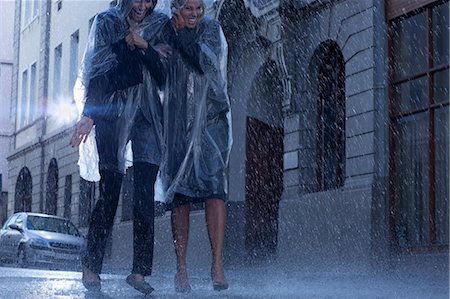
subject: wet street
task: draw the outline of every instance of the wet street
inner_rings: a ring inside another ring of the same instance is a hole
[[[392,299],[396,298],[413,299],[449,299],[448,273],[412,273],[398,272],[373,274],[352,272],[304,272],[279,270],[257,267],[241,270],[230,270],[226,271],[227,276],[230,283],[230,289],[220,292],[213,291],[210,281],[206,273],[191,273],[191,283],[193,290],[189,295],[178,295],[173,288],[173,273],[163,273],[155,271],[154,275],[146,280],[156,289],[153,293],[145,298],[298,298],[313,299],[358,298],[370,299],[379,298]],[[144,296],[128,286],[124,280],[128,271],[115,271],[115,274],[102,274],[102,291],[98,293],[87,292],[81,284],[81,272],[57,271],[30,269],[23,269],[8,267],[0,267],[0,299],[71,298],[143,298]]]

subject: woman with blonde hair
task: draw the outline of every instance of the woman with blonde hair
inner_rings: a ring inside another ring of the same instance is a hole
[[[172,230],[177,262],[177,271],[175,277],[175,288],[177,292],[187,292],[191,290],[188,277],[186,259],[189,229],[190,204],[204,201],[207,228],[212,254],[211,277],[214,290],[223,290],[229,288],[223,269],[223,252],[226,217],[227,182],[226,174],[232,141],[230,105],[227,93],[227,79],[226,75],[227,57],[227,44],[220,25],[218,21],[205,16],[205,8],[202,0],[173,0],[171,4],[172,18],[162,31],[162,37],[172,48],[172,54],[168,60],[166,88],[164,104],[164,128],[166,149],[161,166],[161,180],[166,200],[172,210]]]

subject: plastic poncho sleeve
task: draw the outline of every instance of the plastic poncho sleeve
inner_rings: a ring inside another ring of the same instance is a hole
[[[144,55],[142,55],[142,61],[149,71],[152,77],[156,82],[157,83],[159,88],[163,88],[161,87],[165,84],[166,78],[166,73],[163,64],[160,59],[158,52],[148,43],[149,45],[148,49],[144,50]]]
[[[117,113],[107,107],[113,103],[107,103],[107,100],[112,92],[125,89],[143,82],[143,78],[140,60],[140,52],[136,49],[132,51],[127,47],[125,40],[121,40],[111,45],[114,54],[116,55],[117,65],[109,70],[105,73],[92,78],[88,82],[88,88],[86,92],[86,103],[83,111],[83,115],[93,118],[113,118],[117,117]]]

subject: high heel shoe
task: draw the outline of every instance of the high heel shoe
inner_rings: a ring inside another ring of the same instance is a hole
[[[213,281],[213,289],[216,291],[220,291],[225,290],[229,288],[229,284],[225,281],[226,282],[219,282]]]
[[[213,269],[211,267],[211,277],[213,285],[213,289],[216,291],[220,291],[225,290],[229,288],[229,285],[227,281],[225,280],[221,282],[216,280],[215,277]]]
[[[179,273],[177,273],[174,278],[175,291],[178,293],[188,293],[192,290],[188,280],[182,281],[181,280],[178,274]]]

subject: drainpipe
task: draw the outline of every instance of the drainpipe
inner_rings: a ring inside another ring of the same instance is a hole
[[[16,148],[16,140],[17,120],[18,112],[17,114],[18,98],[18,86],[19,70],[18,66],[19,62],[20,45],[20,41],[21,19],[21,1],[16,0],[15,5],[15,9],[13,45],[14,50],[12,75],[11,96],[10,116],[14,122],[12,130],[12,134],[10,135],[9,148],[10,152]],[[10,209],[11,213],[9,214],[13,214],[14,212],[15,203],[16,199],[13,191],[11,189],[11,197],[9,194],[7,201],[7,210]],[[8,170],[12,169],[11,168],[11,161],[8,156]],[[9,216],[8,210],[6,216]],[[10,179],[8,176],[8,182]],[[8,207],[9,203],[11,207]],[[8,173],[11,175],[11,172]]]
[[[46,133],[47,110],[48,100],[48,88],[49,68],[50,36],[51,4],[51,0],[47,0],[43,4],[41,16],[42,23],[41,24],[41,40],[43,40],[43,49],[40,54],[40,60],[42,72],[42,76],[40,78],[40,87],[42,91],[41,99],[42,103],[41,107],[42,109],[42,113],[40,122],[41,126],[40,134],[38,142],[41,151],[40,156],[40,199],[39,206],[40,212],[44,212],[45,188],[45,148],[44,137]]]
[[[385,0],[374,0],[373,4],[374,8],[374,58],[375,62],[374,73],[374,108],[374,114],[375,162],[375,174],[372,189],[373,194],[372,209],[371,232],[371,250],[373,254],[373,261],[377,262],[381,259],[386,259],[389,254],[389,196],[388,192],[389,180],[388,176],[389,170],[389,155],[388,144],[389,136],[388,125],[389,121],[388,106],[388,62],[388,28],[387,21],[385,17]]]

